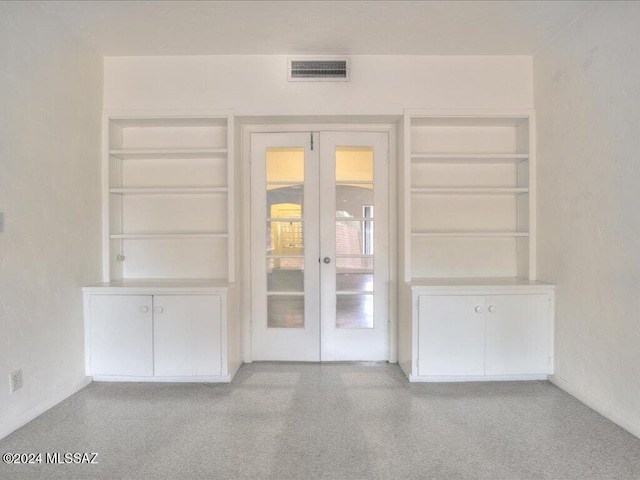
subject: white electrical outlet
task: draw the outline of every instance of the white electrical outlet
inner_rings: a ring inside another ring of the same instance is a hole
[[[22,388],[23,384],[22,371],[18,370],[13,372],[10,375],[10,392],[12,393],[21,388]]]

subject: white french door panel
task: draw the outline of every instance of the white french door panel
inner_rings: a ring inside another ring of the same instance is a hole
[[[252,352],[254,360],[315,361],[342,361],[349,360],[388,361],[388,300],[389,263],[388,228],[388,132],[327,132],[316,133],[251,133],[251,254]]]
[[[251,137],[251,277],[252,293],[252,352],[254,360],[320,361],[319,304],[319,227],[317,219],[319,197],[317,177],[318,165],[318,149],[311,150],[310,133],[253,133]],[[287,204],[286,197],[293,197],[297,188],[302,211],[276,213],[270,207],[269,198],[278,194],[285,199],[281,204]],[[289,244],[280,245],[280,239],[275,237],[273,231],[287,226],[300,227],[302,238],[290,240],[302,243],[302,251],[287,248]],[[275,275],[302,271],[300,282],[279,281]],[[298,263],[300,270],[294,270]]]
[[[383,132],[322,132],[320,136],[321,165],[320,172],[321,195],[320,216],[321,292],[321,361],[385,361],[389,359],[388,332],[388,282],[389,278],[388,211],[388,134]],[[354,242],[353,231],[358,231],[359,239]],[[359,201],[354,201],[353,197],[360,197]]]

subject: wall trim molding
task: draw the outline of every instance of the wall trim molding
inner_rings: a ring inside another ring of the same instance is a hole
[[[640,424],[621,414],[617,409],[606,402],[592,396],[581,389],[571,384],[557,375],[552,375],[548,378],[554,385],[568,393],[609,420],[626,430],[633,435],[640,438]]]
[[[507,374],[503,375],[421,375],[407,375],[409,382],[416,383],[421,382],[425,383],[434,382],[438,383],[475,382],[508,381],[531,381],[548,380],[548,374]]]
[[[113,375],[93,375],[93,381],[98,382],[125,382],[148,383],[231,383],[232,375],[211,375],[189,376],[135,376]]]
[[[61,391],[55,395],[33,407],[0,427],[0,439],[4,438],[33,420],[75,393],[84,388],[92,382],[92,377],[86,376],[68,388]]]

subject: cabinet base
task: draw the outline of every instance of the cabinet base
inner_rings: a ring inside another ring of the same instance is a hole
[[[230,375],[208,376],[168,376],[164,377],[150,376],[121,376],[99,375],[95,375],[91,378],[96,382],[132,382],[165,383],[230,383],[232,378]]]
[[[498,381],[523,381],[544,380],[548,380],[548,374],[519,374],[517,375],[499,375],[455,376],[424,376],[408,375],[408,380],[413,383],[426,382],[475,382]]]

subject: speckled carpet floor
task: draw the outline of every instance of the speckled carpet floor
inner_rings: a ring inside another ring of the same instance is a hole
[[[640,479],[640,440],[618,427],[548,382],[437,384],[408,384],[397,365],[257,363],[243,366],[232,384],[187,384],[93,383],[1,441],[0,453],[43,453],[42,464],[0,466],[0,479],[7,479],[332,479]],[[45,453],[98,453],[97,464],[45,464]]]

